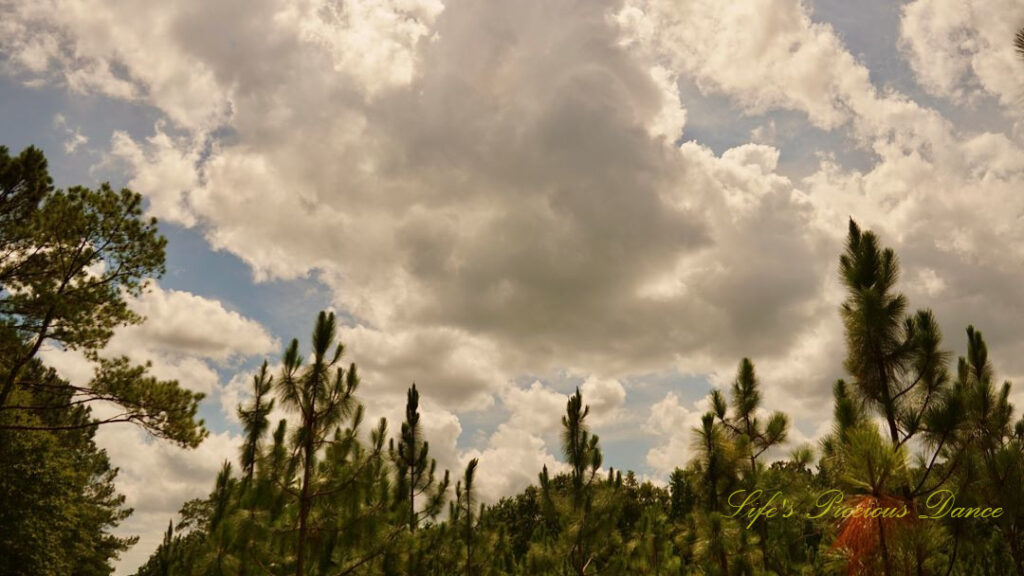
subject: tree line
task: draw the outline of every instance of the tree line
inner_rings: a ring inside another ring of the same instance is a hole
[[[845,332],[845,378],[833,384],[832,430],[815,446],[788,446],[789,416],[766,411],[754,362],[742,358],[730,388],[710,391],[709,410],[694,429],[676,431],[690,439],[693,453],[661,486],[606,465],[599,437],[588,426],[589,409],[580,390],[568,397],[561,421],[561,447],[567,472],[552,474],[545,466],[530,487],[493,503],[479,502],[476,459],[454,474],[439,470],[423,433],[417,386],[408,389],[404,419],[393,432],[386,420],[365,423],[357,364],[346,361],[333,313],[318,314],[305,357],[297,339],[290,342],[273,374],[267,360],[251,378],[251,398],[237,409],[244,436],[236,462],[225,462],[208,496],[185,503],[139,575],[635,575],[845,574],[1024,575],[1024,424],[1009,401],[1011,384],[998,384],[981,331],[967,326],[965,354],[954,361],[931,310],[912,310],[898,287],[900,265],[894,252],[851,220],[838,268],[846,296],[839,310]],[[116,327],[142,321],[126,304],[163,272],[165,242],[152,219],[143,218],[139,195],[124,189],[54,188],[42,153],[31,147],[14,156],[0,146],[0,498],[0,574],[110,574],[112,561],[135,541],[111,533],[131,512],[115,488],[116,470],[92,439],[98,425],[131,421],[159,438],[187,447],[197,446],[208,432],[195,413],[202,396],[148,374],[148,367],[102,354]],[[72,385],[38,357],[44,344],[81,352],[94,368],[93,379]],[[814,510],[829,491],[840,494],[845,514],[748,515],[783,503],[796,510]],[[945,492],[963,509],[999,509],[999,515],[949,514],[929,519],[919,518]],[[284,408],[292,418],[271,423],[273,409]],[[100,419],[90,407],[97,401],[108,405]],[[889,509],[906,510],[901,516],[877,513]]]

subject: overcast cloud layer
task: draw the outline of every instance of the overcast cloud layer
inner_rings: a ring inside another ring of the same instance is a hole
[[[328,287],[331,305],[347,320],[341,336],[363,373],[363,399],[371,413],[398,422],[406,387],[415,379],[424,397],[424,423],[440,465],[456,469],[479,456],[481,493],[488,500],[523,489],[543,464],[558,468],[557,424],[568,391],[580,384],[616,466],[615,442],[643,446],[642,473],[661,479],[689,457],[689,430],[699,419],[707,386],[727,383],[743,355],[757,363],[768,409],[784,409],[798,421],[793,443],[814,440],[828,422],[830,382],[841,373],[842,343],[836,263],[849,216],[881,234],[903,260],[903,287],[913,306],[935,308],[951,349],[960,352],[963,327],[972,322],[987,334],[1000,375],[1024,377],[1024,333],[1015,325],[1024,312],[1024,66],[1012,51],[1012,35],[1024,22],[1024,5],[1012,0],[914,0],[893,11],[863,12],[896,30],[894,37],[847,36],[819,15],[815,3],[797,0],[537,0],[295,0],[140,2],[109,0],[0,0],[0,72],[42,93],[64,93],[150,110],[159,121],[143,130],[113,121],[99,134],[84,132],[73,112],[55,114],[50,125],[68,159],[91,153],[93,166],[148,197],[150,213],[248,264],[254,283],[310,277]],[[230,300],[160,287],[134,304],[151,322],[116,335],[111,351],[154,363],[154,371],[210,395],[205,407],[215,433],[198,451],[186,452],[147,440],[133,428],[104,429],[98,438],[121,470],[119,485],[138,512],[124,528],[143,537],[121,564],[125,574],[146,558],[181,502],[206,493],[222,460],[235,457],[238,439],[233,406],[245,399],[251,364],[267,356],[273,364],[289,334],[273,334]],[[899,78],[880,80],[867,63],[864,45],[898,62]],[[50,351],[48,359],[71,378],[82,378],[80,359]]]

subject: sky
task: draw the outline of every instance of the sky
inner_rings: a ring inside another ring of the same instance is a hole
[[[240,437],[234,407],[246,400],[253,371],[265,358],[274,366],[292,337],[305,347],[318,310],[337,312],[348,359],[359,365],[368,420],[385,415],[396,429],[408,385],[416,381],[432,456],[455,473],[476,456],[481,496],[491,501],[531,484],[543,464],[559,470],[558,426],[568,393],[581,388],[609,465],[661,482],[690,456],[690,436],[712,388],[728,386],[742,357],[755,361],[767,410],[785,410],[794,422],[787,448],[816,441],[829,427],[832,382],[844,373],[837,264],[850,217],[878,234],[902,259],[902,289],[913,307],[934,309],[952,352],[963,353],[968,323],[985,333],[998,375],[1022,381],[1024,278],[1024,64],[1013,51],[1012,34],[1024,24],[1024,4],[1011,0],[734,0],[188,0],[144,3],[127,0],[0,0],[0,143],[15,152],[31,144],[43,148],[58,186],[112,184],[142,193],[168,240],[167,273],[131,306],[148,321],[117,331],[108,351],[151,363],[154,374],[207,394],[200,411],[212,434],[198,449],[184,450],[150,439],[133,426],[104,426],[96,437],[120,471],[117,485],[136,512],[118,531],[141,536],[117,567],[125,575],[146,560],[183,501],[208,494],[222,461],[236,458]],[[89,379],[90,369],[82,358],[50,348],[44,358],[72,381]]]

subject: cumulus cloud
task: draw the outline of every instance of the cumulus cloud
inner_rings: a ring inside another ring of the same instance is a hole
[[[646,457],[647,464],[659,474],[668,475],[677,467],[683,466],[692,455],[691,447],[695,428],[699,426],[702,414],[708,410],[706,406],[701,407],[697,403],[687,408],[675,392],[668,392],[662,400],[650,406],[646,429],[660,442],[648,450]]]
[[[623,417],[621,410],[625,403],[627,394],[625,387],[618,380],[610,379],[604,379],[590,376],[580,385],[580,392],[585,402],[590,408],[592,426],[599,427],[616,421]]]
[[[726,340],[751,333],[729,309],[719,285],[740,286],[739,267],[721,265],[721,254],[736,244],[758,242],[749,225],[756,221],[793,231],[804,218],[793,183],[776,174],[777,150],[742,149],[720,158],[698,145],[674,150],[687,116],[676,89],[677,71],[647,62],[620,45],[619,28],[607,19],[609,5],[585,4],[574,26],[565,27],[544,16],[545,5],[481,7],[457,3],[410,5],[411,29],[395,29],[390,14],[361,15],[362,5],[316,13],[278,11],[266,35],[279,41],[274,59],[298,70],[330,66],[297,82],[279,70],[243,67],[210,94],[231,93],[231,138],[208,143],[209,131],[199,127],[175,137],[163,126],[144,142],[117,132],[111,153],[127,162],[134,175],[132,185],[150,196],[154,213],[187,225],[203,221],[212,245],[238,254],[263,278],[292,278],[317,268],[358,323],[347,336],[370,353],[364,363],[390,367],[378,380],[406,384],[414,368],[425,372],[450,407],[484,406],[500,382],[524,370],[567,367],[616,375],[650,369],[707,341],[677,327],[680,317],[715,326],[712,337]],[[361,71],[383,67],[338,63],[315,30],[328,25],[344,29],[337,41],[377,34],[400,34],[401,54],[392,55],[416,70],[399,78],[367,78]],[[716,263],[683,291],[645,291],[665,273],[698,261]],[[763,303],[785,315],[812,291],[784,294],[794,281],[763,292],[783,300]],[[204,69],[222,70],[224,54],[189,49],[182,61],[204,57]],[[808,254],[814,244],[797,236],[785,248]],[[168,105],[149,95],[147,99],[174,119]],[[178,29],[166,41],[184,43]]]
[[[501,497],[516,493],[537,481],[537,473],[546,465],[552,475],[568,471],[567,465],[562,461],[560,442],[561,419],[564,414],[569,396],[536,379],[527,387],[508,382],[500,392],[501,404],[508,415],[487,438],[483,448],[464,451],[460,460],[463,467],[472,457],[480,460],[478,471],[481,500],[492,503]],[[592,432],[599,433],[623,423],[626,392],[624,386],[617,380],[590,376],[579,387],[585,403],[591,409],[587,421]]]
[[[109,356],[126,356],[135,362],[151,364],[151,373],[158,378],[176,380],[185,388],[209,395],[220,391],[218,367],[225,367],[249,357],[267,353],[278,348],[277,343],[260,324],[224,307],[221,302],[181,291],[163,289],[157,284],[153,284],[148,292],[129,302],[129,308],[146,318],[142,324],[126,326],[117,329],[102,354]],[[54,356],[76,355],[78,353],[52,351]],[[63,363],[68,360],[56,360]]]
[[[1021,185],[1019,166],[1021,143],[1019,134],[962,130],[938,112],[892,90],[880,91],[871,84],[869,71],[848,52],[830,24],[814,21],[805,4],[794,0],[727,3],[691,3],[684,9],[672,0],[628,1],[614,19],[623,28],[623,40],[631,49],[668,61],[673,69],[687,71],[707,94],[723,94],[752,115],[778,109],[801,112],[816,126],[844,132],[873,157],[868,168],[847,167],[828,155],[822,155],[818,171],[798,182],[801,208],[809,212],[804,224],[820,230],[829,260],[835,258],[849,216],[882,233],[884,241],[897,249],[907,266],[908,280],[923,274],[942,278],[941,292],[934,281],[905,284],[913,305],[934,307],[954,338],[970,320],[989,326],[1008,351],[1019,339],[1007,324],[1021,305],[1014,292],[999,287],[1017,283],[1017,273],[1006,267],[1006,251],[997,255],[983,248],[1008,244],[1012,260],[1018,257],[1015,222],[1021,213],[1020,198],[1010,190]],[[786,354],[774,355],[772,362],[789,359],[797,366],[810,355],[831,356],[834,367],[840,343],[833,337],[818,341],[812,334],[836,334],[836,323],[827,319],[843,296],[831,286],[834,267],[817,268],[816,297],[801,302],[812,318],[786,346]],[[927,9],[940,21],[979,29],[990,38],[967,51],[973,75],[998,68],[1012,46],[1009,36],[997,47],[990,17],[971,7],[962,9],[935,2],[916,2],[904,10],[904,41]],[[995,95],[1010,95],[1008,84],[982,83]],[[1007,359],[1008,370],[1019,374],[1020,365]],[[766,249],[749,249],[742,254],[765,253]],[[982,307],[978,299],[984,290],[987,303]],[[960,348],[958,338],[949,344]]]
[[[537,482],[537,475],[546,465],[551,475],[567,472],[568,468],[566,464],[552,455],[544,439],[527,431],[501,424],[489,439],[488,446],[481,450],[468,450],[463,459],[479,458],[479,466],[476,478],[480,498],[482,502],[494,502],[503,496],[512,495]]]
[[[510,428],[541,434],[549,434],[559,429],[561,415],[564,413],[568,397],[546,386],[541,381],[535,381],[526,388],[510,385],[503,391],[502,398],[503,405],[511,413],[506,423]]]
[[[145,6],[130,2],[122,2],[46,0],[42,2],[6,4],[0,47],[8,56],[7,65],[14,72],[59,83],[80,94],[94,93],[126,100],[142,100],[154,102],[175,121],[191,127],[216,122],[218,117],[223,116],[226,94],[220,90],[214,72],[204,60],[181,51],[178,37],[196,5],[170,4]]]
[[[1024,95],[1024,84],[1020,80],[1023,66],[1014,48],[1013,37],[1024,24],[1024,6],[1012,0],[961,1],[945,0],[916,0],[903,6],[900,27],[900,42],[919,83],[931,93],[958,103],[972,103],[985,94],[994,96],[1012,112]]]
[[[540,381],[535,381],[525,388],[508,382],[500,393],[502,405],[508,413],[507,418],[497,426],[489,436],[483,448],[464,451],[462,455],[462,466],[472,458],[478,458],[480,463],[477,474],[480,499],[484,502],[496,502],[500,497],[513,494],[536,482],[537,474],[545,465],[553,475],[568,469],[556,456],[559,451],[557,446],[549,446],[549,442],[555,441],[568,396],[554,390]]]
[[[223,303],[183,291],[163,289],[156,285],[132,302],[131,309],[146,319],[142,324],[126,327],[118,331],[117,339],[132,342],[140,346],[156,348],[166,351],[202,357],[222,362],[234,357],[266,354],[279,348],[278,344],[260,324],[224,307]]]
[[[136,142],[124,131],[115,131],[112,136],[110,158],[124,162],[135,176],[128,182],[128,186],[135,191],[145,195],[149,201],[148,210],[155,216],[189,226],[195,224],[195,219],[186,201],[186,193],[195,187],[198,181],[195,167],[199,161],[198,149],[178,143],[166,132],[163,123],[155,125],[155,133],[143,143]]]
[[[66,138],[64,142],[64,149],[67,154],[74,154],[79,147],[89,142],[88,139],[81,131],[80,127],[73,127],[69,126],[65,117],[63,114],[56,114],[52,123],[54,128],[62,132]]]
[[[493,395],[504,380],[506,374],[494,365],[498,355],[491,342],[471,336],[463,331],[440,328],[419,328],[411,330],[387,332],[357,326],[341,329],[341,337],[350,351],[350,357],[356,360],[363,376],[375,394],[403,392],[415,382],[421,394],[452,408],[461,409],[479,409],[489,407],[493,402]]]
[[[122,555],[117,565],[128,572],[143,563],[160,542],[162,532],[170,521],[177,518],[177,513],[184,501],[208,496],[212,489],[214,479],[225,461],[236,462],[242,437],[228,432],[211,434],[197,449],[183,449],[145,436],[144,432],[134,427],[101,427],[96,434],[96,444],[106,451],[118,470],[116,485],[119,492],[126,496],[125,504],[134,509],[134,514],[117,529],[116,534],[141,536],[139,542]]]
[[[416,45],[430,36],[433,22],[445,7],[439,0],[377,2],[364,0],[351,2],[329,1],[323,3],[319,10],[305,14],[298,20],[300,36],[309,42],[319,45],[329,56],[334,70],[348,72],[360,86],[364,87],[371,96],[384,88],[409,84],[416,74]]]
[[[240,63],[219,43],[191,38],[184,23],[195,23],[198,7],[138,9],[108,23],[128,39],[151,18],[164,18],[153,45],[168,72],[196,64],[198,73],[173,95],[150,89],[137,96],[165,113],[176,129],[160,124],[148,139],[115,132],[111,150],[133,173],[131,185],[149,196],[153,213],[185,225],[201,223],[213,247],[232,251],[252,266],[258,278],[294,278],[316,269],[356,322],[342,331],[375,394],[395,396],[414,380],[447,410],[487,407],[509,379],[527,370],[543,372],[562,368],[603,377],[589,380],[596,420],[613,417],[626,398],[620,377],[681,365],[691,374],[732,364],[740,354],[783,355],[813,321],[824,260],[808,203],[792,181],[778,172],[778,149],[762,145],[741,146],[720,155],[693,141],[676,148],[687,113],[677,91],[678,75],[695,73],[678,62],[651,57],[626,44],[610,3],[579,3],[560,18],[544,3],[411,5],[408,29],[393,29],[390,4],[369,15],[362,4],[315,11],[262,3],[250,12],[276,16],[224,29],[245,29],[265,42],[233,38],[267,66]],[[369,77],[367,71],[387,68],[348,61],[325,38],[345,42],[391,34],[400,77]],[[164,85],[162,70],[142,70],[147,56],[121,56],[94,47],[96,61],[118,62],[140,87]],[[51,29],[88,46],[91,17],[51,23],[34,13],[22,18],[28,29]],[[181,101],[203,89],[210,103],[183,116]],[[842,113],[823,110],[814,116],[824,126],[840,123]],[[805,18],[791,10],[782,28],[803,26]],[[753,263],[744,255],[768,245],[773,248]],[[230,139],[211,136],[218,125],[229,126]],[[48,72],[65,75],[66,62],[54,61]],[[817,111],[810,91],[802,100]],[[318,33],[331,25],[338,34]]]

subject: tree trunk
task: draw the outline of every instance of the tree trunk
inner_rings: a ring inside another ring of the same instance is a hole
[[[304,461],[303,482],[300,495],[299,528],[297,551],[296,576],[304,576],[304,554],[308,531],[308,517],[310,509],[310,488],[312,461],[313,450],[312,449],[312,434],[308,433],[304,448]]]
[[[718,558],[720,568],[722,572],[723,576],[728,576],[729,572],[728,563],[724,547],[724,543],[722,547],[719,551]]]
[[[892,569],[886,540],[885,527],[882,518],[878,518],[877,520],[879,528],[879,537],[883,563],[884,574],[887,576],[892,576]]]
[[[1024,576],[1024,552],[1021,548],[1015,529],[1008,532],[1003,533],[1010,537],[1008,538],[1015,569],[1018,576]]]
[[[52,321],[54,311],[52,306],[47,312],[44,318],[38,335],[33,346],[28,353],[14,362],[0,391],[0,409],[5,406],[21,371],[38,352],[47,336],[49,326]],[[61,289],[65,286],[63,283]]]
[[[466,569],[466,576],[471,576],[472,544],[472,513],[470,493],[467,488],[467,493],[466,497],[467,503],[467,546]]]
[[[308,414],[304,419],[306,434],[303,447],[304,453],[303,480],[300,497],[299,524],[299,531],[297,549],[296,576],[305,576],[304,555],[308,533],[308,520],[311,504],[310,486],[312,477],[312,470],[315,444],[314,440],[316,421],[316,393],[318,382],[313,382]]]

